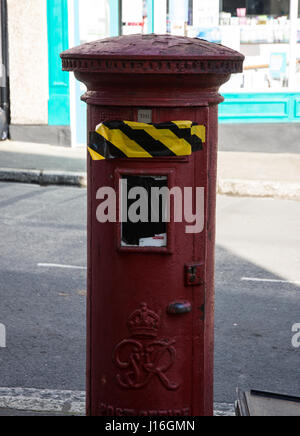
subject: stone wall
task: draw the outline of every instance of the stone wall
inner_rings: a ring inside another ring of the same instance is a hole
[[[48,124],[48,53],[47,30],[47,0],[8,0],[8,17],[9,51],[10,91],[11,111],[11,124],[18,125],[43,125]]]

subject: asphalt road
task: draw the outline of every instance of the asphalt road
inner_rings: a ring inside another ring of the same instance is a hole
[[[49,389],[85,390],[85,270],[43,266],[39,264],[53,264],[85,267],[86,251],[86,229],[85,190],[77,188],[43,187],[28,185],[0,183],[0,322],[7,328],[7,348],[0,349],[0,386]],[[216,277],[216,338],[215,361],[215,401],[232,403],[236,398],[235,387],[261,389],[300,395],[300,349],[292,348],[292,325],[300,322],[299,300],[300,282],[299,264],[300,258],[300,202],[218,197],[218,235]]]
[[[292,347],[292,326],[300,321],[300,202],[266,199],[257,199],[218,197],[218,222],[216,280],[216,347],[215,351],[216,383],[215,389],[217,401],[229,401],[235,398],[234,391],[235,387],[272,391],[300,396],[300,350]],[[250,281],[242,279],[261,280]]]
[[[86,286],[85,271],[38,267],[38,263],[49,263],[79,265],[84,265],[86,256],[85,240],[86,231],[85,190],[77,188],[68,188],[54,187],[44,188],[32,185],[10,184],[0,184],[0,293],[1,297],[0,310],[0,322],[7,327],[7,349],[0,349],[0,387],[24,387],[74,389],[84,389],[85,355],[85,296]]]

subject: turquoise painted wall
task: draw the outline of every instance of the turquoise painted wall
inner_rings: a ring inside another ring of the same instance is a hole
[[[69,48],[68,31],[68,0],[47,0],[48,35],[49,69],[49,92],[48,115],[48,125],[70,125],[70,96],[69,73],[62,72],[61,61],[59,54],[63,51]]]
[[[147,9],[148,23],[148,27],[147,32],[150,33],[154,33],[154,0],[147,0]]]
[[[119,19],[120,21],[119,12],[119,0],[109,0],[110,14],[110,37],[119,36]]]
[[[224,94],[225,102],[220,105],[219,118],[221,123],[275,123],[300,122],[300,93],[248,93]]]

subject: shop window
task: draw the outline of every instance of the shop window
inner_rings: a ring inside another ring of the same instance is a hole
[[[107,37],[109,36],[109,4],[108,0],[79,0],[78,4],[79,8],[78,13],[79,22],[79,26],[80,42],[84,43]]]
[[[122,34],[127,35],[141,33],[147,33],[147,2],[144,0],[122,0]]]
[[[238,15],[237,14],[237,9],[240,8],[246,8],[246,0],[223,0],[222,12],[223,11],[229,13],[230,13],[234,16]]]
[[[265,15],[277,17],[278,16],[288,16],[289,12],[290,0],[223,0],[222,11],[231,13],[234,17],[238,15],[237,10],[242,8],[246,8],[247,15]],[[300,6],[300,0],[299,1]]]
[[[173,35],[182,35],[201,38],[214,43],[220,43],[244,54],[246,58],[244,73],[233,76],[230,82],[223,87],[222,92],[249,90],[259,92],[271,91],[290,87],[289,79],[290,73],[289,69],[290,37],[290,0],[153,0],[154,10],[153,18],[148,16],[150,0],[122,0],[120,3],[122,7],[122,31],[124,35],[140,33],[148,33],[148,19],[154,23],[154,32],[163,34],[167,32]],[[297,79],[300,87],[300,64],[298,61],[298,70]],[[299,21],[298,42],[300,42],[300,23]],[[296,55],[300,61],[300,46]]]
[[[290,61],[289,57],[291,52],[290,47],[291,26],[290,17],[290,0],[222,0],[221,5],[220,21],[221,35],[221,40],[223,44],[242,52],[246,57],[243,74],[234,76],[230,82],[223,87],[222,92],[245,90],[257,92],[274,91],[294,87],[294,81],[291,77],[290,70]],[[300,87],[300,61],[300,46],[294,52],[298,60],[298,67],[296,75],[296,81]],[[300,42],[300,21],[298,27],[298,42]]]

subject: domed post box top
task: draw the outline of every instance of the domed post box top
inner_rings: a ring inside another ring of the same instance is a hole
[[[237,52],[224,46],[199,39],[168,35],[151,35],[134,35],[109,38],[92,42],[67,50],[61,54],[64,71],[119,74],[130,74],[134,73],[143,74],[221,74],[242,73],[244,56]]]
[[[242,73],[244,56],[237,52],[226,47],[199,39],[168,35],[151,35],[133,35],[110,38],[84,44],[61,53],[62,62],[64,71],[74,71],[75,77],[86,85],[89,91],[81,98],[89,104],[115,105],[122,106],[141,105],[145,107],[196,106],[221,103],[223,99],[218,93],[220,86],[229,81],[231,73]]]

